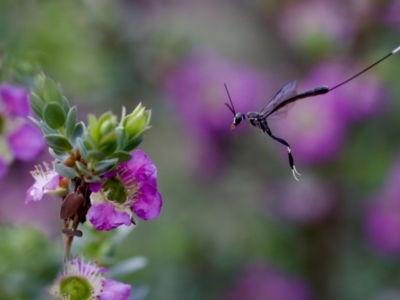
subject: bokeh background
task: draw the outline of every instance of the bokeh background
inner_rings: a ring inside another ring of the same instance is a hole
[[[0,0],[0,53],[26,58],[37,63],[47,75],[62,85],[63,91],[73,105],[77,106],[83,121],[88,111],[97,115],[109,110],[119,115],[123,105],[132,110],[140,101],[153,111],[152,127],[141,146],[158,166],[158,183],[164,199],[163,211],[158,219],[140,223],[115,254],[122,260],[135,256],[145,256],[149,264],[140,271],[119,280],[132,284],[133,290],[146,287],[147,294],[134,293],[133,299],[192,299],[250,300],[367,299],[378,300],[400,299],[400,84],[400,56],[394,56],[355,80],[329,94],[303,100],[269,121],[272,132],[291,144],[297,168],[302,175],[299,182],[294,179],[288,165],[286,148],[244,123],[232,132],[230,128],[233,116],[224,104],[228,99],[224,86],[226,82],[237,112],[260,111],[283,85],[297,78],[299,92],[322,85],[334,86],[385,55],[400,45],[400,2],[396,0],[325,1],[311,0],[192,0],[114,0],[63,1],[59,0]],[[58,215],[59,201],[49,198],[38,203],[24,204],[25,192],[33,182],[29,173],[35,163],[26,164],[16,161],[0,183],[0,299],[42,299],[41,289],[54,278],[62,247]],[[36,163],[51,159],[45,153]]]

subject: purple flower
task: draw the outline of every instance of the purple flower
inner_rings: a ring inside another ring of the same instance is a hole
[[[30,114],[30,110],[28,97],[29,93],[24,87],[2,83],[0,86],[0,147],[0,177],[5,175],[9,166],[15,158],[24,161],[31,161],[37,157],[44,148],[44,143],[42,134],[39,129],[26,118]]]
[[[60,186],[61,179],[62,177],[57,173],[53,170],[50,170],[47,164],[44,164],[45,169],[44,171],[42,166],[38,165],[34,171],[31,171],[31,175],[35,178],[35,183],[27,190],[26,194],[26,198],[25,202],[26,204],[32,201],[40,201],[44,194],[48,194],[60,196],[64,196],[66,192],[66,188]]]
[[[289,3],[283,13],[280,20],[279,28],[282,34],[281,36],[287,39],[291,43],[297,45],[305,45],[319,43],[332,40],[337,41],[345,37],[351,36],[354,31],[354,22],[349,18],[343,17],[348,13],[349,7],[343,8],[343,6],[338,5],[334,2],[321,2],[317,0],[310,0],[308,1],[298,1]]]
[[[323,102],[331,101],[335,108],[336,114],[345,122],[352,122],[359,121],[380,112],[388,103],[388,97],[387,92],[382,82],[372,72],[364,74],[356,79],[344,85],[324,96],[322,96]],[[322,63],[313,69],[306,80],[307,85],[314,86],[326,85],[332,87],[349,78],[364,67],[360,64],[352,63],[347,63],[330,61]]]
[[[92,205],[88,212],[88,218],[97,230],[111,230],[121,225],[129,226],[132,222],[133,211],[140,219],[149,220],[158,217],[161,211],[162,203],[162,197],[157,188],[157,170],[155,165],[144,152],[140,150],[136,150],[133,154],[132,158],[128,162],[122,163],[113,171],[105,174],[103,183],[96,183],[89,186],[92,192],[90,197]]]
[[[394,25],[397,29],[400,24],[400,20],[399,16],[400,12],[400,2],[396,0],[393,0],[389,2],[389,5],[387,5],[387,9],[383,16],[383,20],[387,23],[391,25]]]
[[[105,278],[104,275],[108,270],[93,264],[87,264],[77,258],[64,262],[64,271],[60,273],[54,282],[49,288],[49,293],[58,299],[81,300],[87,299],[114,300],[125,300],[129,299],[131,292],[131,286],[120,282]]]
[[[352,123],[372,115],[384,107],[386,99],[382,84],[373,75],[363,74],[363,76],[325,95],[299,101],[291,112],[290,117],[276,124],[271,124],[271,130],[278,136],[288,141],[292,148],[296,160],[297,156],[303,161],[310,163],[317,163],[331,159],[337,155],[342,145],[348,126]],[[301,91],[323,85],[332,87],[350,77],[358,67],[346,67],[342,64],[327,62],[316,67],[305,80],[304,88],[298,89]]]
[[[224,164],[221,158],[226,157],[226,137],[232,123],[233,115],[223,103],[230,101],[223,85],[226,83],[233,100],[236,111],[243,112],[262,106],[265,102],[265,98],[270,82],[268,76],[249,67],[238,63],[228,61],[222,57],[210,51],[197,51],[188,57],[173,69],[165,80],[165,90],[180,118],[183,127],[191,140],[192,158],[189,162],[194,164],[196,172],[203,172],[207,175],[214,175]],[[235,133],[242,132],[247,126],[241,126]]]
[[[165,83],[166,93],[170,96],[171,100],[181,117],[186,129],[189,129],[193,133],[198,133],[205,132],[218,134],[219,133],[225,134],[227,127],[229,130],[233,117],[224,103],[229,102],[227,94],[224,87],[224,83],[226,83],[237,111],[247,111],[261,102],[266,94],[266,86],[268,86],[268,79],[265,75],[246,66],[230,62],[214,53],[206,51],[200,52],[194,53],[185,60],[172,71],[167,78]]]
[[[369,243],[373,249],[382,254],[396,255],[400,254],[400,238],[399,234],[400,228],[400,200],[399,196],[400,192],[400,187],[398,183],[400,179],[400,161],[397,161],[394,166],[389,176],[385,187],[376,195],[372,199],[367,207],[365,225],[365,232]]]
[[[307,178],[303,178],[300,185],[292,181],[280,184],[268,194],[268,214],[273,218],[277,218],[296,223],[303,224],[307,224],[318,221],[328,216],[331,212],[335,204],[334,191],[333,187],[328,184],[315,179]]]
[[[343,121],[343,117],[338,116],[335,111],[335,104],[332,96],[330,94],[316,98],[307,99],[295,104],[295,108],[290,111],[289,115],[286,119],[278,121],[270,121],[271,130],[275,135],[287,141],[291,146],[294,158],[302,162],[317,163],[331,158],[336,156],[342,144],[347,124]]]
[[[312,299],[311,292],[306,283],[302,280],[288,275],[267,265],[260,263],[262,264],[252,264],[245,268],[234,283],[233,288],[222,298],[225,300],[257,300],[261,299],[276,300],[308,300]]]

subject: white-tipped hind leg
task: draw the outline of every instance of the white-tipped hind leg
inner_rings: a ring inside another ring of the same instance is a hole
[[[297,175],[301,176],[301,174],[297,171],[295,166],[293,165],[292,171],[294,178],[298,181],[300,180],[295,176]]]

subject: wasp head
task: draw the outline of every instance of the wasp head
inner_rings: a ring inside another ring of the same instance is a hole
[[[245,119],[245,115],[242,113],[236,113],[234,117],[233,124],[232,122],[231,128],[233,129],[237,126]]]

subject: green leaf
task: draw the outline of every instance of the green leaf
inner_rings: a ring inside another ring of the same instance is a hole
[[[33,93],[31,93],[30,96],[30,105],[35,115],[40,119],[42,119],[42,112],[45,105],[45,102],[37,95]]]
[[[95,143],[96,142],[99,140],[100,136],[100,132],[98,127],[98,122],[95,116],[91,114],[89,114],[88,117],[88,130],[89,134]]]
[[[70,109],[70,105],[68,99],[64,96],[62,96],[61,99],[61,106],[62,106],[65,113],[66,114],[68,113]]]
[[[46,122],[42,121],[39,122],[40,125],[39,125],[42,131],[45,135],[56,134],[58,134],[57,131],[49,127]]]
[[[128,143],[128,135],[126,131],[123,127],[118,127],[116,128],[117,140],[117,149],[124,149]]]
[[[40,127],[40,122],[31,116],[28,116],[28,120],[29,118],[34,124],[40,128],[41,126]]]
[[[49,151],[50,154],[57,159],[61,160],[62,161],[63,161],[70,156],[67,153],[60,151],[55,150],[50,148]]]
[[[73,144],[77,144],[76,143],[77,138],[83,138],[83,134],[84,135],[86,130],[85,126],[83,122],[80,122],[76,124],[72,134],[71,136],[71,140]]]
[[[48,134],[50,135],[45,135],[45,140],[47,145],[55,150],[66,152],[72,150],[73,148],[70,142],[64,137],[60,135],[56,134]]]
[[[139,144],[143,141],[144,137],[141,137],[137,139],[132,139],[132,140],[127,143],[129,144],[125,147],[124,151],[129,152],[130,152],[135,149],[135,148],[139,146]]]
[[[78,161],[75,161],[75,165],[78,170],[83,174],[87,176],[92,176],[92,172],[83,164]]]
[[[54,164],[54,168],[57,173],[64,177],[73,179],[74,178],[79,176],[79,174],[77,174],[75,169],[66,166],[60,161],[55,161]]]
[[[64,111],[62,107],[59,103],[53,102],[47,104],[44,108],[43,113],[43,119],[51,128],[56,129],[62,128],[65,122],[66,118]]]
[[[117,147],[117,144],[115,142],[112,142],[105,144],[101,146],[99,150],[107,156],[107,157],[116,151]]]
[[[92,159],[96,161],[100,161],[105,159],[106,157],[102,152],[95,150],[89,150],[88,153],[89,159]]]
[[[68,111],[68,112],[65,125],[66,131],[66,135],[69,139],[71,137],[73,132],[75,128],[76,122],[76,116],[77,110],[75,106]]]
[[[119,163],[125,162],[130,160],[132,156],[132,154],[128,152],[122,151],[117,151],[115,152],[108,157],[111,158],[117,158]]]
[[[118,162],[118,158],[115,158],[111,159],[103,160],[95,164],[93,168],[96,172],[104,172],[108,171],[112,169],[116,166]]]
[[[81,156],[85,162],[89,162],[90,159],[89,158],[88,151],[84,144],[82,139],[77,137],[76,142],[77,145]]]
[[[56,102],[60,104],[61,104],[62,98],[61,93],[57,85],[54,81],[47,77],[46,77],[43,84],[42,90],[40,91],[40,95],[44,101],[48,103],[52,102]]]

